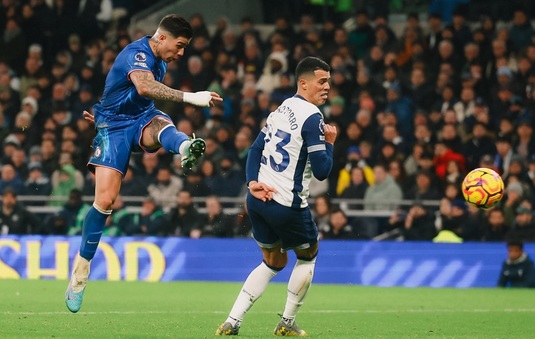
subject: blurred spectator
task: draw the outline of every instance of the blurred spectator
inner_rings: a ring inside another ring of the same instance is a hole
[[[407,176],[402,160],[398,159],[396,159],[388,163],[388,172],[392,177],[397,184],[399,185],[403,192],[404,192],[410,187],[408,186],[407,185]]]
[[[510,226],[505,223],[505,217],[503,211],[497,208],[494,208],[488,212],[486,221],[483,226],[483,231],[482,240],[489,242],[503,242],[508,231]]]
[[[272,52],[267,58],[265,62],[262,74],[258,80],[256,85],[258,90],[266,93],[271,94],[274,89],[281,86],[281,82],[280,80],[283,74],[288,71],[288,62],[285,55],[281,52]]]
[[[152,197],[145,198],[141,204],[141,211],[138,213],[133,215],[133,222],[125,226],[124,233],[129,236],[160,236],[164,234],[163,224],[164,226],[164,212],[159,207]]]
[[[373,169],[374,173],[374,184],[367,188],[364,198],[365,205],[364,206],[366,210],[389,210],[391,211],[397,208],[399,202],[402,198],[402,192],[400,188],[393,179],[387,172],[384,165],[375,165]]]
[[[366,181],[363,168],[358,167],[352,167],[350,171],[350,178],[351,180],[349,186],[345,188],[339,198],[348,199],[357,199],[361,200],[364,199],[365,193],[369,186],[368,182]],[[349,204],[347,201],[342,202],[340,207],[345,211],[350,210],[360,210],[363,208],[362,204]]]
[[[483,226],[487,219],[485,215],[484,211],[477,207],[467,203],[467,212],[466,217],[463,221],[461,225],[460,235],[464,241],[482,241],[483,231]]]
[[[36,216],[30,212],[17,201],[17,194],[12,188],[7,188],[2,191],[2,203],[0,213],[0,235],[5,236],[9,234],[17,234],[21,235],[28,234],[34,234],[36,230],[41,229],[41,220]]]
[[[405,192],[405,199],[416,201],[433,200],[440,200],[443,194],[439,192],[433,183],[433,175],[425,170],[420,170],[416,175],[416,185],[412,187],[412,188]]]
[[[16,71],[20,72],[23,67],[23,62],[26,50],[25,51],[26,43],[26,38],[23,31],[20,26],[19,21],[15,17],[7,18],[5,26],[3,29],[3,35],[0,41],[0,50],[3,50],[1,60],[6,62],[12,66]]]
[[[494,158],[493,166],[497,171],[500,174],[505,177],[508,175],[509,165],[514,153],[513,154],[511,139],[504,136],[497,139],[496,144],[496,154]]]
[[[463,154],[466,161],[466,168],[477,168],[480,161],[480,157],[487,154],[493,156],[496,154],[496,148],[495,144],[492,139],[488,135],[487,126],[481,123],[477,123],[473,126],[471,138],[464,145],[464,149]]]
[[[403,95],[401,91],[401,87],[397,84],[395,84],[390,86],[387,90],[386,98],[387,100],[385,111],[394,113],[399,123],[399,129],[400,133],[404,138],[408,138],[412,135],[414,127],[412,126],[414,107],[411,99]]]
[[[440,180],[444,180],[446,176],[448,163],[452,161],[458,162],[460,166],[463,171],[465,170],[465,159],[462,154],[457,153],[452,150],[442,141],[438,141],[435,145],[435,148],[433,161],[435,168],[435,172],[437,176]]]
[[[171,208],[175,207],[175,203],[174,199],[169,199],[172,197],[176,197],[179,191],[182,189],[183,185],[182,180],[178,177],[172,174],[168,167],[160,167],[157,171],[156,182],[149,184],[147,188],[149,195],[155,202],[158,205],[162,208],[164,212],[168,212]]]
[[[323,195],[319,196],[315,199],[312,211],[313,219],[317,227],[320,232],[326,232],[329,227],[329,218],[332,207],[331,200],[328,195]]]
[[[247,133],[243,132],[238,132],[234,139],[234,144],[236,149],[237,155],[237,165],[239,168],[242,180],[245,181],[245,169],[249,148],[252,143],[252,139]]]
[[[535,34],[535,30],[534,30],[527,14],[525,10],[519,8],[514,11],[513,19],[512,22],[513,24],[510,30],[511,43],[513,51],[520,52],[523,48],[531,43],[533,43],[532,39]]]
[[[42,166],[40,162],[30,162],[28,166],[29,174],[27,179],[24,183],[24,195],[31,195],[47,197],[51,194],[52,188],[51,182],[47,175],[43,171]]]
[[[505,189],[505,193],[504,197],[502,201],[502,206],[507,224],[512,225],[515,219],[517,209],[520,205],[520,203],[524,200],[526,196],[522,184],[517,181],[507,182]]]
[[[24,150],[25,149],[17,148],[12,152],[11,156],[11,160],[10,163],[12,164],[15,171],[22,180],[26,180],[28,176],[29,173],[26,158],[26,154]]]
[[[516,214],[515,221],[512,225],[510,233],[508,233],[507,237],[513,236],[518,239],[525,242],[535,242],[535,221],[533,215],[532,204],[527,200],[523,200],[520,204],[516,210]]]
[[[461,168],[458,162],[452,161],[450,161],[447,165],[447,170],[446,168],[447,173],[445,178],[444,181],[444,187],[450,184],[456,185],[460,187],[461,183],[464,178],[465,173]]]
[[[7,164],[2,165],[0,171],[0,193],[4,192],[8,188],[13,191],[15,195],[23,193],[23,182],[16,171],[13,165],[9,163],[5,163]]]
[[[349,32],[348,38],[348,42],[351,49],[352,54],[356,60],[362,57],[367,53],[368,49],[372,46],[374,38],[374,31],[370,24],[370,19],[369,14],[365,9],[361,9],[356,12],[354,20],[356,25],[355,29]]]
[[[129,165],[127,171],[124,176],[122,180],[120,192],[121,196],[145,196],[148,194],[147,187],[144,183],[138,176],[135,171],[133,167]]]
[[[429,210],[422,205],[417,203],[411,206],[407,214],[397,212],[399,216],[397,218],[402,225],[402,232],[404,240],[415,241],[428,241],[433,240],[437,234],[437,231],[434,224],[434,216]]]
[[[58,167],[58,159],[59,157],[54,140],[47,139],[42,141],[40,145],[41,163],[42,164],[44,173],[50,177],[53,173]]]
[[[436,237],[433,238],[433,242],[460,243],[464,241],[460,236],[463,227],[463,223],[467,216],[467,206],[465,200],[454,200],[450,202],[445,201],[443,208],[441,205],[441,228]]]
[[[203,217],[197,210],[196,206],[193,204],[192,195],[188,190],[181,190],[176,196],[176,207],[174,207],[166,214],[164,227],[166,235],[184,237],[191,237],[192,230],[201,230],[203,223]]]
[[[328,229],[321,232],[322,239],[343,240],[349,240],[357,238],[352,227],[348,222],[348,218],[342,209],[333,209],[329,215],[329,220]]]
[[[535,288],[535,266],[533,261],[523,249],[523,241],[514,239],[507,242],[507,259],[503,261],[497,284],[498,287],[527,288]]]
[[[60,167],[52,173],[51,182],[52,180],[52,189],[50,205],[53,206],[60,206],[64,204],[71,191],[75,189],[83,190],[84,178],[81,172],[73,166],[71,154],[67,152],[61,152],[59,162]]]
[[[149,185],[156,182],[157,172],[158,174],[159,159],[158,155],[154,153],[143,153],[141,162],[141,166],[139,171],[139,175],[135,175],[141,180],[148,186]]]
[[[524,159],[527,159],[530,154],[535,154],[535,139],[533,136],[533,126],[531,125],[532,121],[523,120],[518,123],[516,128],[517,136],[518,137],[513,146],[513,151]]]
[[[211,237],[215,237],[219,238],[226,237],[232,237],[234,234],[234,221],[232,217],[224,213],[222,206],[218,197],[213,195],[206,198],[206,214],[200,230],[192,230],[189,237],[195,238],[204,237],[202,238]]]
[[[44,221],[44,234],[60,234],[59,231],[64,229],[66,235],[80,235],[82,231],[82,223],[85,215],[91,206],[88,204],[83,202],[82,197],[82,192],[78,189],[72,189],[69,193],[67,202],[64,204],[59,212],[51,215]]]
[[[363,172],[364,178],[368,183],[371,182],[373,183],[373,169],[367,164],[365,160],[361,158],[360,149],[358,146],[350,146],[347,150],[345,160],[347,161],[344,166],[339,172],[337,177],[338,179],[336,189],[337,196],[341,196],[345,190],[353,184],[352,169],[356,167],[360,168]]]
[[[211,190],[203,179],[203,172],[200,170],[196,170],[190,172],[185,178],[183,184],[183,190],[186,190],[190,192],[192,196],[199,197],[205,197],[212,194]],[[208,166],[210,166],[213,170],[213,165],[209,162]],[[203,162],[203,167],[205,166]]]
[[[242,176],[239,170],[235,164],[232,157],[226,154],[220,162],[219,170],[217,174],[213,177],[213,182],[211,187],[209,187],[213,194],[220,197],[235,197],[239,196],[242,192],[245,186]]]

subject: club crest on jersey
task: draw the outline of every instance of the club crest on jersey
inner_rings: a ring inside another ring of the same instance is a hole
[[[325,132],[325,124],[323,119],[321,119],[319,123],[319,129],[322,134],[326,133]]]
[[[94,152],[94,156],[95,158],[99,158],[101,156],[102,152],[102,150],[100,146],[97,146]]]

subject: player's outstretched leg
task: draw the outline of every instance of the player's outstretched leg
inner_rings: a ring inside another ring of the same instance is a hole
[[[194,134],[193,137],[190,141],[185,141],[190,143],[189,146],[185,147],[183,154],[182,152],[181,163],[183,168],[190,169],[194,166],[197,160],[204,154],[206,147],[205,141],[201,138],[196,138]]]
[[[75,264],[67,290],[65,294],[65,302],[67,307],[71,312],[75,313],[79,311],[81,307],[83,299],[83,295],[86,287],[89,274],[90,270],[90,264],[88,260],[82,257],[78,254],[76,259]]]

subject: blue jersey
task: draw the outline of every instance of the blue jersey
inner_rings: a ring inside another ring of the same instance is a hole
[[[104,92],[100,102],[94,105],[94,115],[97,122],[103,118],[107,121],[112,120],[130,120],[132,117],[141,115],[145,112],[154,108],[154,101],[139,95],[136,88],[130,79],[130,73],[137,70],[152,72],[156,80],[161,82],[167,69],[167,63],[160,59],[156,58],[150,47],[149,42],[150,36],[146,36],[127,45],[118,55],[106,78]]]

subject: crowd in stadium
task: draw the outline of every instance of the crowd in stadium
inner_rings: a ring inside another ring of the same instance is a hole
[[[326,183],[315,182],[310,193],[315,200],[314,213],[323,239],[371,239],[384,231],[397,230],[400,237],[407,240],[431,240],[444,231],[450,241],[503,241],[511,232],[524,241],[535,241],[535,223],[532,204],[535,200],[535,140],[533,136],[535,101],[535,35],[530,12],[517,7],[506,22],[484,15],[477,21],[467,21],[465,7],[457,7],[449,17],[444,13],[429,12],[425,26],[417,13],[408,14],[403,30],[396,35],[385,16],[359,9],[347,17],[354,19],[354,27],[346,29],[341,20],[329,19],[317,23],[315,15],[303,14],[298,18],[276,17],[271,34],[264,39],[251,19],[244,17],[235,27],[225,19],[218,20],[211,34],[201,14],[189,18],[196,34],[181,61],[170,64],[164,83],[186,91],[210,90],[220,93],[225,103],[204,109],[184,104],[158,102],[158,107],[171,116],[181,131],[205,138],[208,147],[200,164],[189,173],[181,168],[179,158],[163,153],[134,156],[121,188],[122,197],[144,196],[139,213],[128,212],[122,199],[117,199],[105,235],[168,235],[192,237],[227,237],[248,235],[250,227],[245,209],[236,215],[224,214],[219,197],[243,197],[245,190],[245,166],[247,151],[269,113],[285,99],[295,94],[294,69],[300,59],[311,54],[330,63],[332,80],[328,103],[322,109],[326,122],[337,126],[340,132],[334,148],[334,166]],[[79,234],[87,205],[81,197],[94,195],[93,177],[84,166],[91,153],[94,126],[82,116],[102,95],[104,80],[118,52],[129,42],[151,32],[153,26],[130,37],[125,19],[134,9],[125,4],[124,12],[112,11],[107,15],[91,1],[85,1],[82,9],[67,1],[54,1],[51,7],[43,0],[3,0],[0,7],[0,117],[2,209],[0,213],[1,234]],[[467,205],[462,198],[459,185],[467,171],[477,167],[491,167],[501,174],[505,182],[505,196],[498,207],[486,212]],[[33,214],[17,199],[21,196],[42,196],[33,204],[60,206],[60,212],[41,217]],[[348,211],[358,209],[393,212],[389,219],[349,218]],[[206,197],[206,213],[199,213],[191,197]],[[332,205],[334,198],[359,199],[364,203]],[[440,200],[438,209],[423,203]],[[399,206],[401,200],[414,201],[413,205]]]

